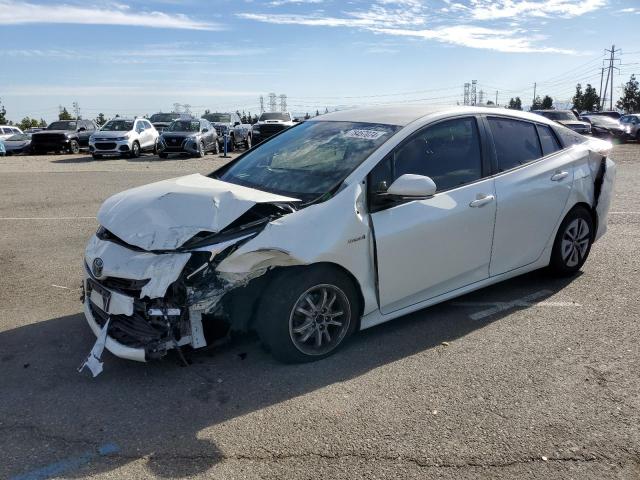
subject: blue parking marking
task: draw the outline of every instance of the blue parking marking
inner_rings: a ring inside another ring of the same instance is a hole
[[[61,460],[48,465],[16,476],[10,477],[10,480],[44,480],[79,468],[89,463],[98,457],[117,453],[120,449],[116,444],[108,443],[100,446],[94,450],[85,452],[77,456]]]

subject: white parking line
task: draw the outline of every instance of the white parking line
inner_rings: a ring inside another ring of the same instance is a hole
[[[640,211],[612,211],[608,213],[610,214],[617,215],[639,215],[640,213]]]
[[[469,318],[476,321],[493,315],[497,313],[519,307],[550,307],[563,308],[578,307],[582,305],[574,302],[558,301],[544,301],[536,302],[535,300],[551,295],[553,292],[549,290],[542,290],[528,295],[519,299],[508,302],[454,302],[450,305],[462,307],[491,307],[471,314],[470,313]]]
[[[0,220],[15,221],[27,221],[31,220],[38,221],[63,220],[82,220],[91,219],[95,220],[97,218],[94,216],[78,216],[76,217],[0,217]]]

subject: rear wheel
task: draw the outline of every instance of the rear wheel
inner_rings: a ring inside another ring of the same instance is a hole
[[[216,139],[213,143],[213,148],[212,153],[215,155],[219,154],[219,144],[217,140]]]
[[[263,343],[278,360],[288,363],[310,362],[324,358],[334,353],[355,330],[359,313],[359,299],[355,288],[350,278],[339,270],[325,266],[306,268],[290,268],[284,271],[270,284],[268,293],[262,297],[256,328]]]
[[[69,144],[69,152],[73,154],[77,154],[80,152],[80,148],[79,144],[77,140],[71,140]]]
[[[560,276],[570,276],[575,274],[582,266],[585,262],[589,254],[595,233],[593,220],[591,214],[585,207],[577,206],[572,209],[567,215],[561,224],[555,239],[549,267],[554,274]]]

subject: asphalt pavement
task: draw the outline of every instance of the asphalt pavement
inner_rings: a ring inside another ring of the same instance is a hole
[[[552,279],[542,272],[528,274],[356,334],[344,349],[326,360],[304,365],[281,365],[263,351],[254,335],[240,336],[224,347],[192,353],[190,366],[184,367],[175,354],[147,365],[121,360],[105,352],[105,371],[96,379],[76,371],[95,341],[82,315],[79,298],[84,244],[97,227],[95,215],[104,198],[123,189],[188,173],[212,171],[227,160],[210,154],[203,159],[159,159],[155,157],[93,161],[87,154],[0,158],[0,479],[83,478],[357,479],[361,478],[640,479],[640,299],[640,144],[617,145],[612,156],[618,165],[618,178],[607,235],[595,244],[581,274],[569,280]]]

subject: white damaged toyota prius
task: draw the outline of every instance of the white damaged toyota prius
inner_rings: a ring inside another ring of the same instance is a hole
[[[467,107],[434,108],[404,105],[350,110],[327,114],[292,127],[258,145],[209,175],[193,174],[128,190],[108,198],[98,212],[99,229],[91,238],[85,251],[84,314],[97,339],[84,365],[96,375],[102,370],[101,356],[105,347],[116,356],[141,362],[163,357],[170,349],[199,348],[218,343],[232,332],[254,330],[276,358],[289,363],[320,359],[334,353],[352,333],[544,266],[557,275],[570,276],[579,270],[589,254],[592,243],[605,233],[615,174],[610,143],[580,135],[539,115],[500,109]]]

